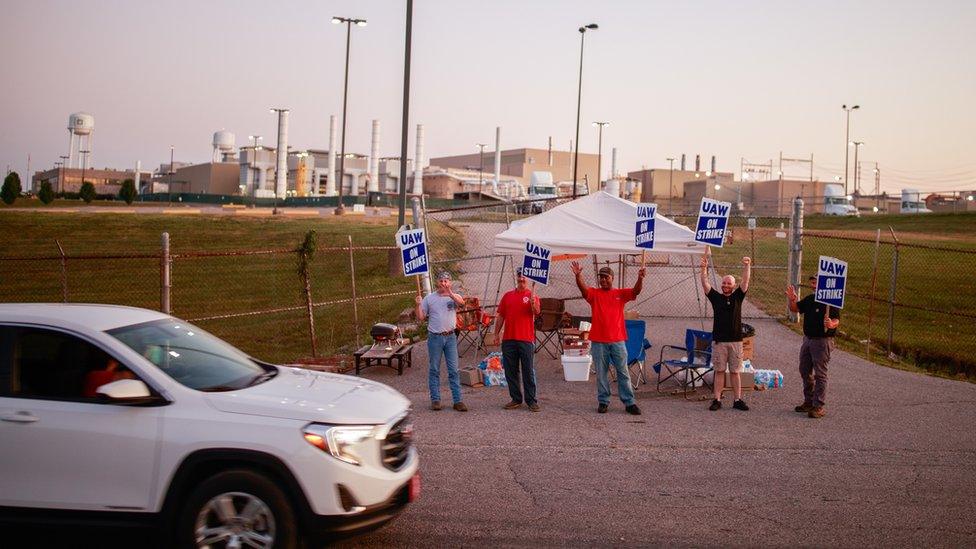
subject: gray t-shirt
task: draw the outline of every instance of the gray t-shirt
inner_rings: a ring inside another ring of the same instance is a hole
[[[434,292],[424,297],[421,304],[421,308],[428,320],[428,331],[438,333],[454,330],[456,327],[456,315],[457,305],[451,297]]]

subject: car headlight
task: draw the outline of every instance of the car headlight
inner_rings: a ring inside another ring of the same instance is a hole
[[[332,426],[317,424],[311,424],[302,429],[305,440],[314,446],[340,460],[355,465],[361,465],[365,442],[374,437],[376,427],[370,426]]]

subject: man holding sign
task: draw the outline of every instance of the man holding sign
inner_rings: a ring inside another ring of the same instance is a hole
[[[828,368],[831,352],[834,347],[833,337],[839,324],[840,313],[837,307],[824,304],[815,299],[818,292],[818,276],[811,276],[807,279],[813,293],[798,301],[796,288],[791,285],[787,287],[786,293],[790,312],[803,314],[803,330],[804,336],[799,359],[799,370],[803,385],[804,402],[795,408],[796,412],[807,413],[809,418],[821,418],[826,414],[824,406],[827,384]],[[844,274],[846,280],[846,263],[844,263]]]
[[[610,402],[609,369],[610,363],[615,367],[619,391],[619,396],[625,407],[626,412],[633,415],[641,415],[641,410],[634,402],[634,393],[627,367],[626,330],[624,315],[624,306],[626,302],[634,300],[641,291],[646,270],[643,266],[639,269],[637,280],[633,288],[613,289],[613,271],[608,267],[601,268],[598,272],[599,287],[587,287],[583,280],[581,264],[574,260],[571,265],[578,288],[585,300],[591,305],[592,317],[590,336],[592,357],[598,380],[598,413],[606,413]]]
[[[736,278],[731,275],[723,276],[721,283],[721,292],[716,291],[708,281],[707,271],[710,247],[706,247],[706,251],[701,260],[700,279],[702,287],[713,308],[712,352],[711,356],[714,373],[713,389],[714,399],[708,410],[717,411],[722,407],[721,401],[725,378],[725,371],[729,370],[734,396],[733,409],[748,411],[748,407],[741,397],[742,348],[741,307],[749,287],[751,272],[751,257],[742,257],[743,269],[741,284],[736,289]]]
[[[462,400],[458,362],[457,338],[455,332],[457,321],[456,315],[457,307],[465,304],[463,297],[452,290],[452,278],[449,272],[443,271],[437,276],[437,290],[423,298],[418,294],[416,298],[416,318],[421,322],[429,318],[427,344],[429,360],[428,383],[432,410],[440,410],[440,361],[443,354],[446,364],[449,384],[454,404],[453,409],[465,413],[468,409]]]

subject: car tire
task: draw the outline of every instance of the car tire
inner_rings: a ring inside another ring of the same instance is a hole
[[[294,549],[298,547],[296,518],[294,510],[286,495],[266,476],[255,471],[239,469],[222,472],[206,479],[193,490],[179,515],[176,532],[178,547],[185,548],[211,547],[223,549],[234,536],[248,538],[262,546],[284,549]],[[210,544],[205,537],[198,541],[198,530],[202,535],[205,528],[210,530]],[[253,547],[245,543],[241,543],[242,547]]]

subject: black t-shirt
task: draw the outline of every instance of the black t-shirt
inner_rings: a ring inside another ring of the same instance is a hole
[[[741,314],[741,306],[746,294],[738,287],[728,297],[712,287],[707,296],[712,305],[714,317],[712,334],[714,342],[737,342],[742,341]]]
[[[834,337],[836,329],[824,330],[824,317],[827,306],[823,304],[814,301],[814,295],[810,294],[797,302],[797,306],[799,313],[803,314],[803,332],[806,337]],[[831,307],[830,312],[830,318],[839,320],[840,314],[838,307]]]

